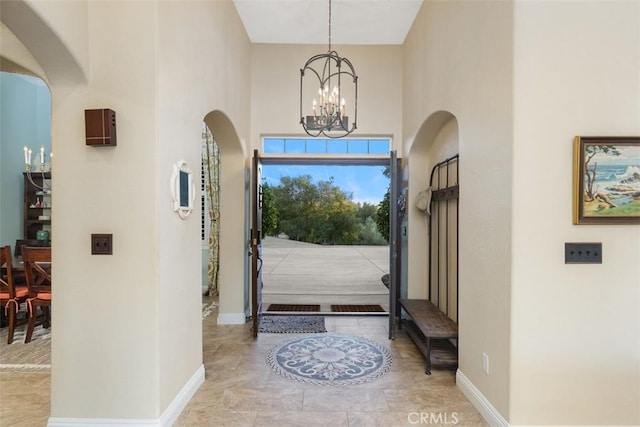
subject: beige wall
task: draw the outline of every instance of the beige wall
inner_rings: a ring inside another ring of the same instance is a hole
[[[171,372],[161,376],[161,407],[168,405],[198,364],[202,363],[200,214],[198,209],[188,221],[180,220],[172,210],[170,192],[162,185],[169,182],[172,166],[177,160],[188,160],[198,181],[200,167],[202,121],[209,115],[224,115],[226,119],[223,123],[215,119],[208,122],[220,146],[223,181],[220,196],[224,212],[220,219],[226,233],[221,236],[222,260],[220,267],[221,312],[244,313],[244,301],[243,270],[245,255],[243,239],[237,239],[244,231],[244,219],[233,213],[244,210],[244,204],[226,210],[229,200],[236,201],[244,189],[244,180],[238,181],[233,178],[242,170],[244,149],[239,137],[247,138],[249,127],[249,88],[250,44],[232,2],[158,2],[158,71],[159,79],[158,120],[158,168],[156,172],[158,192],[159,242],[158,272],[160,295],[158,316],[160,336],[160,372]],[[184,298],[175,300],[176,293],[184,294]],[[176,352],[176,347],[190,350]],[[185,32],[185,28],[198,29]],[[235,160],[238,156],[242,159],[239,163]]]
[[[423,168],[429,170],[434,163],[443,159],[427,159],[428,146],[440,128],[453,116],[457,121],[460,164],[459,340],[460,344],[459,369],[503,415],[509,412],[510,275],[511,240],[512,84],[512,4],[508,2],[425,2],[404,44],[403,130],[405,137],[405,152],[410,152],[410,195],[425,188],[425,176],[415,169]],[[419,261],[410,259],[409,276],[409,290],[412,295],[426,294],[425,272],[410,266]],[[410,223],[409,257],[426,242],[426,234]],[[482,371],[482,352],[490,356],[490,375]],[[423,124],[430,128],[430,119],[434,120],[435,129],[423,129]]]
[[[640,232],[636,226],[576,226],[571,224],[572,176],[572,140],[575,135],[638,135],[640,128],[640,24],[640,5],[627,2],[517,2],[513,4],[497,2],[425,2],[405,44],[404,130],[406,146],[410,146],[410,183],[424,184],[415,164],[426,160],[422,145],[434,138],[422,137],[432,113],[443,109],[458,119],[461,177],[460,258],[460,370],[510,425],[639,424],[640,391],[640,324],[639,287]],[[566,241],[602,241],[603,265],[564,265],[563,252]],[[481,352],[490,355],[489,375],[481,371]],[[422,279],[410,270],[409,289]],[[415,247],[410,240],[409,255]]]
[[[114,8],[103,2],[84,4],[77,2],[78,8],[86,8],[86,19],[92,22],[84,36],[89,40],[88,67],[84,70],[88,83],[71,85],[51,79],[52,103],[52,150],[55,154],[53,169],[54,176],[53,235],[54,276],[56,280],[55,311],[52,327],[56,332],[52,344],[52,417],[93,418],[147,418],[159,415],[159,378],[159,359],[156,355],[159,343],[158,318],[158,195],[156,191],[157,149],[158,130],[156,120],[158,76],[156,70],[156,7],[150,3],[120,3]],[[118,146],[114,148],[95,148],[84,145],[84,109],[110,108],[116,111]],[[89,236],[93,233],[114,233],[114,254],[110,256],[91,256]],[[53,13],[47,20],[55,29],[58,23]],[[65,18],[60,24],[69,25]]]
[[[577,135],[640,135],[640,3],[636,2],[517,2],[515,6],[514,57],[514,161],[511,385],[510,392],[512,425],[577,424],[610,425],[640,425],[640,227],[627,225],[572,225],[572,138]],[[603,261],[602,265],[564,265],[564,242],[603,242]]]
[[[327,46],[254,44],[252,48],[252,70],[251,141],[252,147],[261,149],[260,135],[306,135],[300,124],[300,70],[309,58],[316,54],[326,52]],[[381,135],[393,137],[395,147],[401,157],[402,125],[402,50],[400,46],[332,46],[343,57],[347,57],[352,63],[358,76],[358,129],[350,136],[364,136]]]
[[[197,177],[200,167],[201,123],[211,111],[226,117],[223,155],[245,152],[241,140],[248,140],[250,91],[247,84],[250,61],[249,42],[231,2],[12,2],[8,10],[3,3],[3,21],[26,46],[47,75],[52,91],[52,149],[55,153],[54,174],[53,235],[60,236],[52,242],[56,288],[52,349],[52,419],[159,419],[183,389],[202,367],[199,204],[190,218],[183,221],[173,214],[168,181],[175,161],[186,160]],[[111,108],[117,112],[118,147],[95,148],[84,145],[84,108]],[[244,251],[236,250],[225,267],[229,269],[221,286],[230,290],[227,305],[242,313],[244,288],[235,282],[236,271],[244,265]],[[90,233],[114,233],[114,255],[90,256]],[[231,232],[244,229],[244,218],[228,219],[226,224]],[[54,58],[45,53],[48,42],[54,51],[62,46],[64,54]],[[39,38],[35,47],[33,34],[49,34],[50,38]],[[235,187],[231,186],[225,197],[233,199]]]

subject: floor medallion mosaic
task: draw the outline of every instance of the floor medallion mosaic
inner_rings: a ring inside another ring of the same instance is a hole
[[[389,350],[385,347],[369,339],[348,335],[331,333],[298,337],[281,342],[269,350],[266,357],[267,363],[273,370],[284,377],[302,382],[320,385],[352,385],[370,382],[384,375],[390,367],[392,360]]]

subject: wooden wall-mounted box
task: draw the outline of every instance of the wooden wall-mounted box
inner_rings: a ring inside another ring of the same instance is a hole
[[[94,109],[85,111],[86,145],[93,146],[117,146],[116,131],[116,115],[115,111],[108,109]]]

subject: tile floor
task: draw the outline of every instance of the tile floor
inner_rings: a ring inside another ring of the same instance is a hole
[[[174,425],[182,427],[201,426],[321,426],[328,427],[349,426],[380,427],[435,425],[481,426],[488,425],[455,384],[455,372],[434,370],[431,376],[425,375],[422,356],[409,338],[401,330],[394,341],[388,340],[387,318],[354,316],[326,317],[327,331],[363,336],[390,347],[393,362],[389,372],[373,382],[355,386],[337,387],[311,385],[286,379],[271,371],[265,361],[266,352],[279,341],[290,338],[292,334],[262,334],[256,339],[251,338],[250,325],[216,325],[217,310],[203,320],[203,359],[205,370],[205,381]],[[0,373],[0,426],[22,426],[29,427],[46,426],[50,410],[49,404],[50,376],[48,372]],[[33,389],[41,390],[35,397]]]
[[[177,421],[176,426],[253,426],[296,427],[317,426],[382,427],[432,425],[484,426],[488,425],[455,384],[455,372],[434,370],[431,376],[424,375],[424,359],[406,333],[399,331],[394,342],[388,339],[388,317],[326,316],[327,331],[363,336],[390,347],[393,359],[390,371],[377,380],[361,385],[338,387],[311,385],[284,378],[271,370],[265,362],[265,355],[270,348],[282,340],[290,338],[293,334],[262,334],[256,339],[251,338],[250,325],[216,325],[215,320],[217,315],[215,311],[203,322],[205,381]]]

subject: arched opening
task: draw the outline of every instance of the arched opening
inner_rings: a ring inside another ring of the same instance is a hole
[[[52,179],[50,166],[51,140],[51,93],[43,79],[26,74],[1,71],[0,76],[1,111],[0,118],[0,246],[10,245],[13,258],[13,281],[16,287],[26,285],[21,253],[21,246],[49,246],[53,238],[51,233]],[[20,301],[15,308],[15,315],[18,321],[11,344],[1,351],[0,364],[5,365],[26,366],[30,364],[46,367],[50,366],[51,328],[38,325],[34,330],[33,341],[40,357],[31,357],[35,351],[23,358],[18,356],[31,344],[24,344],[27,327],[26,320],[30,316],[27,301]],[[0,319],[3,328],[0,332],[0,343],[7,344],[6,310],[1,310]],[[39,308],[35,313],[39,318],[41,313]],[[28,161],[29,169],[25,169]]]
[[[400,301],[406,316],[406,330],[426,358],[426,373],[430,375],[432,363],[456,368],[458,364],[458,221],[459,178],[458,127],[457,119],[450,113],[442,111],[430,116],[421,127],[409,152],[409,192],[407,200],[408,225],[410,232],[408,236],[408,299]],[[432,323],[439,324],[439,339],[433,340],[429,328]]]
[[[429,273],[428,268],[429,251],[428,244],[429,239],[428,218],[417,206],[419,193],[430,187],[430,177],[433,166],[459,152],[458,123],[454,115],[446,111],[438,111],[425,120],[418,133],[409,151],[409,165],[408,222],[408,227],[411,231],[408,236],[408,298],[427,298],[428,294]]]
[[[40,76],[46,75],[48,81],[53,85],[60,84],[71,85],[86,82],[85,72],[78,59],[56,32],[52,30],[49,26],[27,2],[20,0],[0,3],[0,14],[3,23],[2,32],[3,37],[2,68],[11,71],[20,70],[29,74]],[[70,14],[79,10],[78,5],[68,4]]]
[[[55,174],[50,153],[61,148],[54,135],[53,109],[56,86],[64,82],[69,87],[84,80],[84,72],[59,38],[24,0],[0,3],[2,49],[0,54],[1,88],[0,159],[0,219],[0,243],[13,245],[17,238],[22,238],[41,229],[47,231],[53,251],[62,250],[64,239],[57,239],[51,229],[56,218],[54,197],[65,197],[64,185],[56,189]],[[54,335],[47,329],[37,326],[31,343],[23,344],[22,336],[14,335],[13,343],[1,352],[3,356],[2,364],[16,365],[17,373],[22,369],[20,365],[31,366],[31,370],[38,373],[43,384],[49,383],[54,359],[51,336],[59,337],[64,331],[58,327]],[[46,205],[40,200],[42,206],[47,206],[47,213],[38,208],[31,210],[30,206],[39,200],[27,201],[22,190],[26,180],[23,174],[25,170],[23,146],[33,149],[32,165],[34,182],[42,169],[51,174],[50,184],[54,191]],[[46,156],[43,162],[39,156],[41,146]],[[6,360],[12,354],[20,353],[14,360]],[[30,205],[26,208],[22,206],[26,203]],[[29,215],[23,212],[29,209]],[[55,299],[52,304],[55,311]]]
[[[217,110],[205,115],[204,122],[213,135],[219,150],[220,159],[219,182],[219,197],[220,215],[218,220],[221,225],[219,235],[219,262],[218,279],[219,303],[218,324],[240,324],[245,323],[249,292],[248,285],[248,260],[246,256],[248,249],[247,223],[248,189],[248,170],[242,144],[233,125],[229,119],[223,112]]]
[[[42,79],[28,75],[4,72],[0,73],[0,87],[2,111],[0,118],[0,181],[2,200],[0,211],[0,243],[10,243],[20,239],[35,238],[36,230],[47,228],[50,233],[50,224],[27,222],[29,215],[25,215],[23,207],[23,184],[25,168],[24,148],[32,149],[32,169],[34,178],[39,178],[41,169],[40,148],[44,151],[43,162],[45,171],[50,172],[51,134],[51,94],[46,84]],[[37,203],[35,199],[27,201],[30,205]]]

